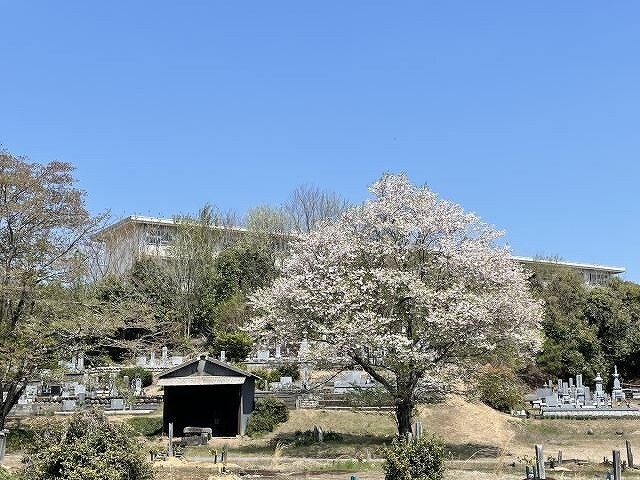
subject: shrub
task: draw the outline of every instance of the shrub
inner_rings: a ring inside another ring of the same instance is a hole
[[[291,377],[294,382],[300,379],[300,372],[298,366],[294,363],[289,363],[278,366],[275,371],[277,378],[273,381],[278,381],[280,377]]]
[[[34,433],[31,428],[20,427],[16,427],[10,429],[8,434],[6,438],[6,451],[11,453],[24,450],[33,440]]]
[[[235,333],[222,333],[218,335],[213,343],[213,354],[219,358],[220,352],[224,350],[227,361],[243,361],[251,352],[253,344],[252,339],[245,332],[239,332]]]
[[[142,383],[142,388],[147,387],[151,385],[153,381],[153,373],[150,371],[139,366],[135,366],[137,367],[132,367],[121,369],[119,373],[119,378],[124,378],[124,376],[128,376],[131,382],[135,379],[136,375],[140,376]]]
[[[300,446],[313,445],[311,444],[317,443],[316,436],[316,432],[313,430],[308,430],[302,431],[298,430],[294,432],[293,441],[294,444]],[[329,430],[323,432],[323,442],[341,442],[345,439],[341,433]]]
[[[163,423],[162,417],[132,417],[126,421],[134,432],[141,436],[152,437],[162,435]]]
[[[294,382],[300,379],[300,372],[298,366],[295,364],[284,364],[274,369],[253,369],[252,372],[263,380],[257,385],[264,389],[268,389],[270,382],[278,382],[281,377],[290,376]]]
[[[140,444],[132,437],[132,433],[126,425],[121,423],[109,422],[103,414],[97,411],[75,413],[68,422],[60,421],[49,421],[35,433],[33,441],[29,446],[23,461],[25,465],[21,478],[25,480],[152,480],[153,473],[150,465],[143,455]]]
[[[266,397],[257,401],[253,412],[249,420],[246,433],[250,436],[254,436],[270,432],[280,423],[285,423],[289,417],[289,413],[285,404],[281,401],[274,397]]]
[[[9,472],[6,468],[1,465],[0,466],[0,480],[17,480],[15,476]]]
[[[480,374],[477,381],[477,390],[480,400],[487,405],[497,410],[509,413],[511,410],[522,406],[523,400],[523,396],[522,387],[514,372],[510,368],[504,367],[486,366]]]
[[[444,459],[445,455],[444,444],[438,437],[425,435],[418,439],[409,440],[398,438],[394,439],[391,445],[384,450],[385,462],[382,466],[385,473],[385,480],[442,480],[444,473]]]

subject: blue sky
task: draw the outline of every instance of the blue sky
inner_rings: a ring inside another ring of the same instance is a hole
[[[406,172],[415,183],[425,184],[507,232],[506,238],[517,255],[556,254],[567,260],[626,266],[628,279],[639,281],[638,234],[640,123],[640,4],[636,2],[510,2],[245,1],[135,2],[20,2],[0,0],[0,62],[0,145],[40,163],[56,159],[73,163],[91,211],[111,210],[115,218],[133,213],[164,216],[195,211],[206,202],[241,213],[260,203],[280,204],[299,183],[314,183],[359,203],[366,195],[366,186],[385,171]]]

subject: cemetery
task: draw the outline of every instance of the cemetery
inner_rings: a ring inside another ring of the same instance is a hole
[[[594,380],[596,388],[592,391],[588,386],[583,385],[582,374],[577,374],[575,379],[569,378],[568,382],[564,382],[559,378],[557,384],[550,380],[543,388],[536,389],[535,393],[526,397],[534,408],[538,409],[538,414],[544,417],[631,417],[640,416],[640,409],[631,407],[622,388],[617,368],[614,366],[612,389],[610,394],[603,390],[603,380],[598,373]]]

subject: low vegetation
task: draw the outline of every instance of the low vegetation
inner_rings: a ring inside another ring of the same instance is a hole
[[[152,480],[153,473],[150,465],[143,456],[141,445],[135,439],[128,427],[122,423],[110,422],[98,411],[78,412],[68,421],[49,421],[36,431],[32,442],[27,447],[23,461],[25,466],[21,474],[21,480],[105,480]]]
[[[409,440],[396,437],[388,448],[384,449],[385,461],[383,468],[385,472],[385,480],[439,480],[443,478],[445,468],[444,463],[446,452],[444,443],[437,436],[424,436],[420,438]]]
[[[285,404],[281,401],[274,397],[267,397],[257,401],[255,407],[254,411],[249,420],[247,427],[247,435],[252,436],[258,436],[273,431],[278,424],[285,423],[289,418],[289,413]]]
[[[163,422],[162,417],[141,416],[139,417],[128,418],[127,423],[137,435],[147,437],[154,437],[162,435]]]
[[[143,388],[147,387],[151,385],[153,380],[153,374],[151,371],[139,366],[135,366],[137,367],[124,368],[120,370],[118,375],[122,379],[126,376],[129,378],[130,382],[137,377],[140,377],[141,381],[141,385]]]

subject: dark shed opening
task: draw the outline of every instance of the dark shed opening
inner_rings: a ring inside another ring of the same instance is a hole
[[[185,427],[211,427],[214,436],[229,436],[244,435],[248,418],[254,407],[255,376],[230,365],[213,358],[203,356],[166,371],[158,375],[158,385],[164,387],[163,431],[167,432],[169,423],[173,423],[174,435],[181,436]]]

